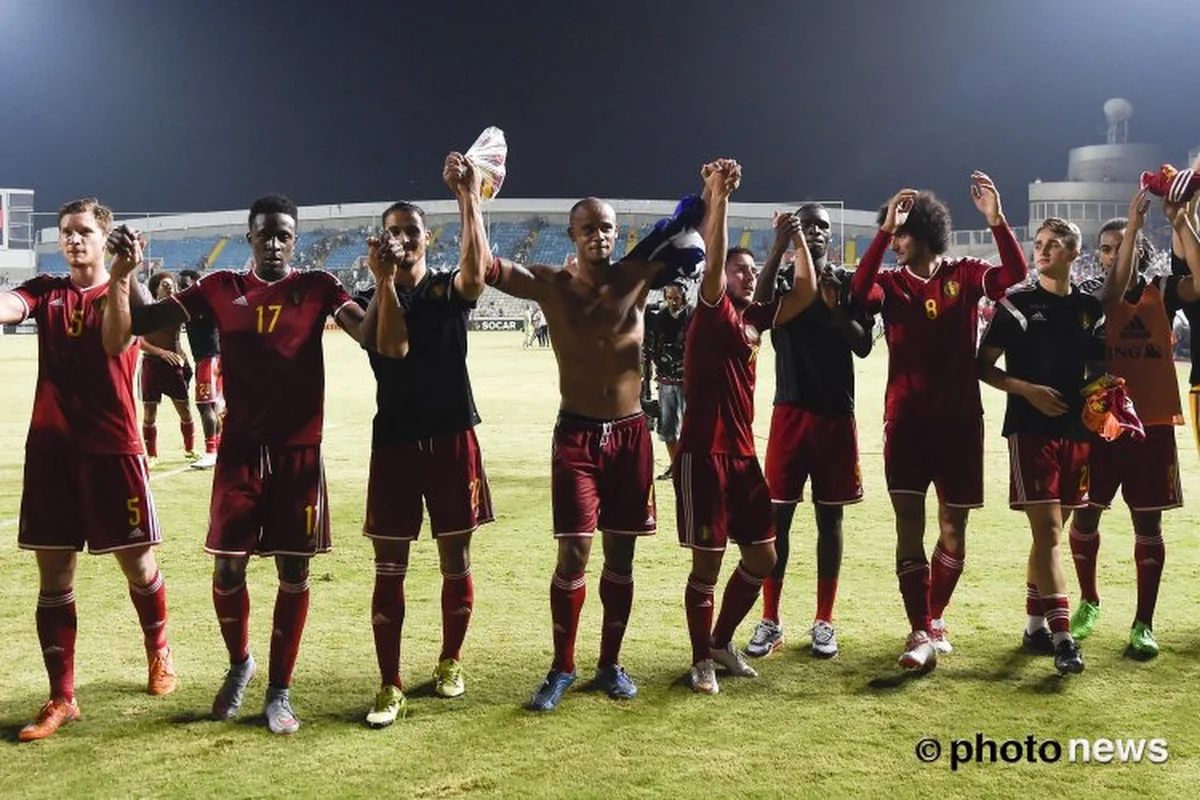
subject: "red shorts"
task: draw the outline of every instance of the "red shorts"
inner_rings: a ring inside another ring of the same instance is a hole
[[[816,414],[794,405],[774,405],[765,461],[766,476],[771,502],[779,504],[794,504],[803,500],[804,485],[811,475],[813,502],[828,505],[845,505],[861,502],[863,493],[855,420],[853,416]]]
[[[891,493],[916,494],[924,496],[930,483],[935,485],[940,502],[947,506],[975,508],[983,506],[983,417],[886,420],[884,426],[884,457],[887,485]]]
[[[331,550],[330,522],[323,465],[319,446],[277,447],[251,447],[227,446],[223,442],[214,471],[209,530],[205,546],[207,553],[220,556],[277,555],[309,556]]]
[[[1013,434],[1008,437],[1010,461],[1010,507],[1016,509],[1035,504],[1058,503],[1065,508],[1079,508],[1087,505],[1089,485],[1089,442],[1032,434]]]
[[[192,377],[191,367],[185,362],[181,367],[173,367],[164,360],[151,356],[145,356],[142,360],[140,380],[142,402],[159,403],[164,395],[173,400],[185,402],[189,399],[188,394],[188,386]]]
[[[653,449],[645,415],[641,413],[610,421],[599,421],[560,411],[552,442],[552,500],[555,537],[592,536],[597,529],[609,533],[633,535],[648,535],[656,532]]]
[[[435,538],[473,532],[480,525],[494,521],[492,502],[479,446],[473,428],[409,443],[373,447],[369,476],[364,534],[369,538],[412,541],[418,538],[423,518],[422,500],[429,513],[432,534]]]
[[[82,551],[86,546],[90,553],[103,553],[161,543],[162,536],[149,485],[149,477],[144,455],[87,455],[31,449],[26,456],[18,538],[18,545],[24,549],[48,549]]]
[[[209,403],[223,403],[223,383],[219,355],[197,361],[195,375],[195,401],[197,405]]]
[[[772,509],[766,482],[756,457],[721,454],[695,454],[680,452],[672,471],[676,498],[678,536],[681,546],[699,550],[724,551],[730,539],[742,546],[762,544],[775,541]]]
[[[1119,486],[1126,505],[1133,511],[1167,510],[1181,507],[1183,502],[1174,425],[1165,425],[1146,426],[1146,438],[1139,443],[1126,434],[1111,442],[1101,440],[1092,445],[1089,499],[1091,505],[1106,509],[1110,507]]]

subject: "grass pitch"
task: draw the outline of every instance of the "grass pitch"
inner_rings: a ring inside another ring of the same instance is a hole
[[[893,571],[894,532],[882,474],[880,417],[887,356],[883,344],[859,368],[859,427],[867,500],[847,510],[845,556],[835,620],[843,653],[830,663],[811,659],[804,634],[816,600],[811,509],[799,509],[783,605],[789,647],[761,664],[759,681],[725,679],[719,697],[694,696],[684,682],[690,658],[681,598],[690,560],[675,541],[673,493],[659,482],[660,535],[639,544],[635,606],[622,659],[642,690],[637,701],[617,704],[585,688],[599,641],[598,563],[593,563],[579,642],[581,680],[554,713],[538,717],[522,709],[550,663],[548,586],[556,552],[550,535],[549,438],[558,398],[552,353],[521,350],[519,334],[473,333],[470,370],[484,423],[479,430],[499,519],[475,537],[476,611],[464,652],[468,692],[457,701],[435,698],[429,681],[441,639],[436,551],[427,537],[414,547],[407,583],[403,670],[410,698],[408,719],[380,732],[361,723],[378,684],[368,614],[373,575],[370,544],[361,536],[374,384],[364,355],[341,333],[327,335],[328,387],[325,453],[334,523],[334,553],[314,560],[312,607],[295,678],[294,703],[305,727],[290,739],[269,735],[260,712],[275,584],[273,564],[256,561],[250,571],[252,649],[265,669],[251,686],[242,718],[228,724],[205,719],[227,662],[210,601],[210,559],[202,553],[211,475],[186,470],[171,408],[160,412],[161,462],[152,483],[167,542],[157,550],[168,583],[171,638],[182,687],[168,698],[147,697],[141,635],[118,568],[110,557],[81,557],[76,588],[80,621],[76,676],[83,718],[46,742],[17,745],[14,735],[45,698],[46,681],[33,624],[37,576],[33,557],[15,547],[24,441],[37,369],[34,337],[0,337],[0,740],[0,796],[455,796],[690,797],[707,795],[892,796],[1183,795],[1200,780],[1200,731],[1192,693],[1200,650],[1196,506],[1166,514],[1167,561],[1155,629],[1163,648],[1158,660],[1141,664],[1123,655],[1135,601],[1131,526],[1123,506],[1105,516],[1100,571],[1103,615],[1096,633],[1083,644],[1088,670],[1081,676],[1057,679],[1050,660],[1020,654],[1028,532],[1024,516],[1007,508],[1007,455],[999,429],[1004,400],[985,386],[988,506],[970,518],[967,567],[947,616],[955,649],[930,676],[905,680],[894,667],[907,627]],[[1167,763],[1071,763],[1071,739],[1167,739]],[[978,732],[1002,745],[995,763],[949,764],[952,738],[974,741]],[[770,346],[761,350],[757,432],[763,454],[773,383]],[[1181,465],[1188,501],[1200,499],[1200,470],[1189,429],[1179,429]],[[1062,746],[1058,763],[1029,763],[1025,742],[1030,735]],[[934,763],[920,763],[913,749],[924,736],[936,738],[944,751]],[[1063,543],[1073,603],[1078,596]],[[744,644],[754,616],[737,633]]]

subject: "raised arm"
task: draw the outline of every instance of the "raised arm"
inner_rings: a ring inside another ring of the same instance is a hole
[[[872,289],[876,284],[876,278],[885,254],[897,229],[907,217],[918,194],[915,189],[902,189],[889,200],[884,220],[879,231],[866,251],[862,256],[851,280],[851,296],[861,307],[867,307],[871,297]]]
[[[1149,206],[1149,197],[1145,189],[1137,191],[1132,200],[1128,212],[1128,222],[1113,266],[1106,275],[1102,287],[1095,295],[1106,309],[1119,302],[1128,289],[1134,272],[1134,263],[1139,247],[1140,232],[1144,226]]]
[[[793,213],[776,211],[773,217],[774,241],[763,267],[758,277],[752,302],[763,304],[768,303],[774,299],[778,281],[778,276],[783,256],[788,246],[801,232],[799,217]]]
[[[1022,249],[1003,214],[999,193],[990,177],[980,171],[974,171],[972,175],[971,195],[976,207],[983,215],[992,232],[1000,257],[1000,268],[988,270],[984,276],[984,289],[987,296],[995,301],[1002,298],[1008,289],[1024,281],[1028,272],[1028,266]]]
[[[356,304],[352,308],[362,316],[358,326],[359,336],[346,329],[363,347],[390,358],[405,358],[409,350],[409,335],[405,318],[395,285],[395,277],[398,263],[403,254],[402,247],[389,232],[385,231],[381,237],[368,237],[368,267],[375,279],[375,289],[364,313]],[[352,310],[350,305],[343,310],[348,313]]]
[[[485,283],[513,297],[540,302],[547,296],[550,278],[559,270],[543,265],[524,265],[494,256],[485,273]]]
[[[1164,212],[1173,227],[1172,242],[1173,256],[1187,263],[1190,275],[1190,285],[1187,290],[1189,296],[1181,298],[1187,301],[1193,301],[1200,288],[1200,238],[1196,226],[1196,206],[1200,197],[1198,192],[1188,204],[1173,204],[1164,200]],[[1184,285],[1182,281],[1179,289],[1183,290]]]
[[[775,325],[783,325],[800,314],[811,305],[817,295],[817,281],[811,255],[807,243],[802,234],[797,233],[792,242],[794,250],[794,275],[791,288],[781,299],[775,321]]]
[[[700,229],[704,232],[706,259],[699,292],[701,300],[711,306],[718,302],[725,289],[725,254],[728,248],[728,200],[731,193],[740,184],[741,168],[737,162],[729,159],[721,159],[705,165],[701,173],[705,183],[704,194],[705,216]]]
[[[481,185],[482,177],[480,171],[467,159],[458,152],[452,152],[446,158],[443,175],[444,180],[454,192],[459,205],[461,225],[461,237],[460,268],[454,279],[454,288],[465,300],[474,301],[481,295],[485,287],[485,276],[493,261],[482,213]]]

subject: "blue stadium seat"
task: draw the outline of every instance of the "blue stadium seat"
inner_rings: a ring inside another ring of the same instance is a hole
[[[203,269],[206,265],[205,260],[219,241],[219,237],[193,237],[171,240],[151,238],[145,255],[151,259],[162,259],[162,269],[174,272],[183,269]]]
[[[69,271],[65,258],[62,253],[57,252],[39,254],[37,257],[37,271],[40,273],[57,274],[67,274]]]
[[[575,249],[563,228],[559,226],[552,225],[543,227],[539,233],[537,240],[529,256],[529,263],[545,264],[556,266],[562,265],[568,256],[574,253]]]
[[[240,236],[229,237],[227,244],[221,251],[213,264],[209,264],[209,269],[222,269],[238,271],[244,269],[252,254],[249,244]]]

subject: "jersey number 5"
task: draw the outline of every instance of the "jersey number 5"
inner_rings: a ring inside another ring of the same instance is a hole
[[[265,306],[261,305],[256,307],[257,313],[257,332],[261,334],[273,332],[280,316],[282,305],[275,304]]]

